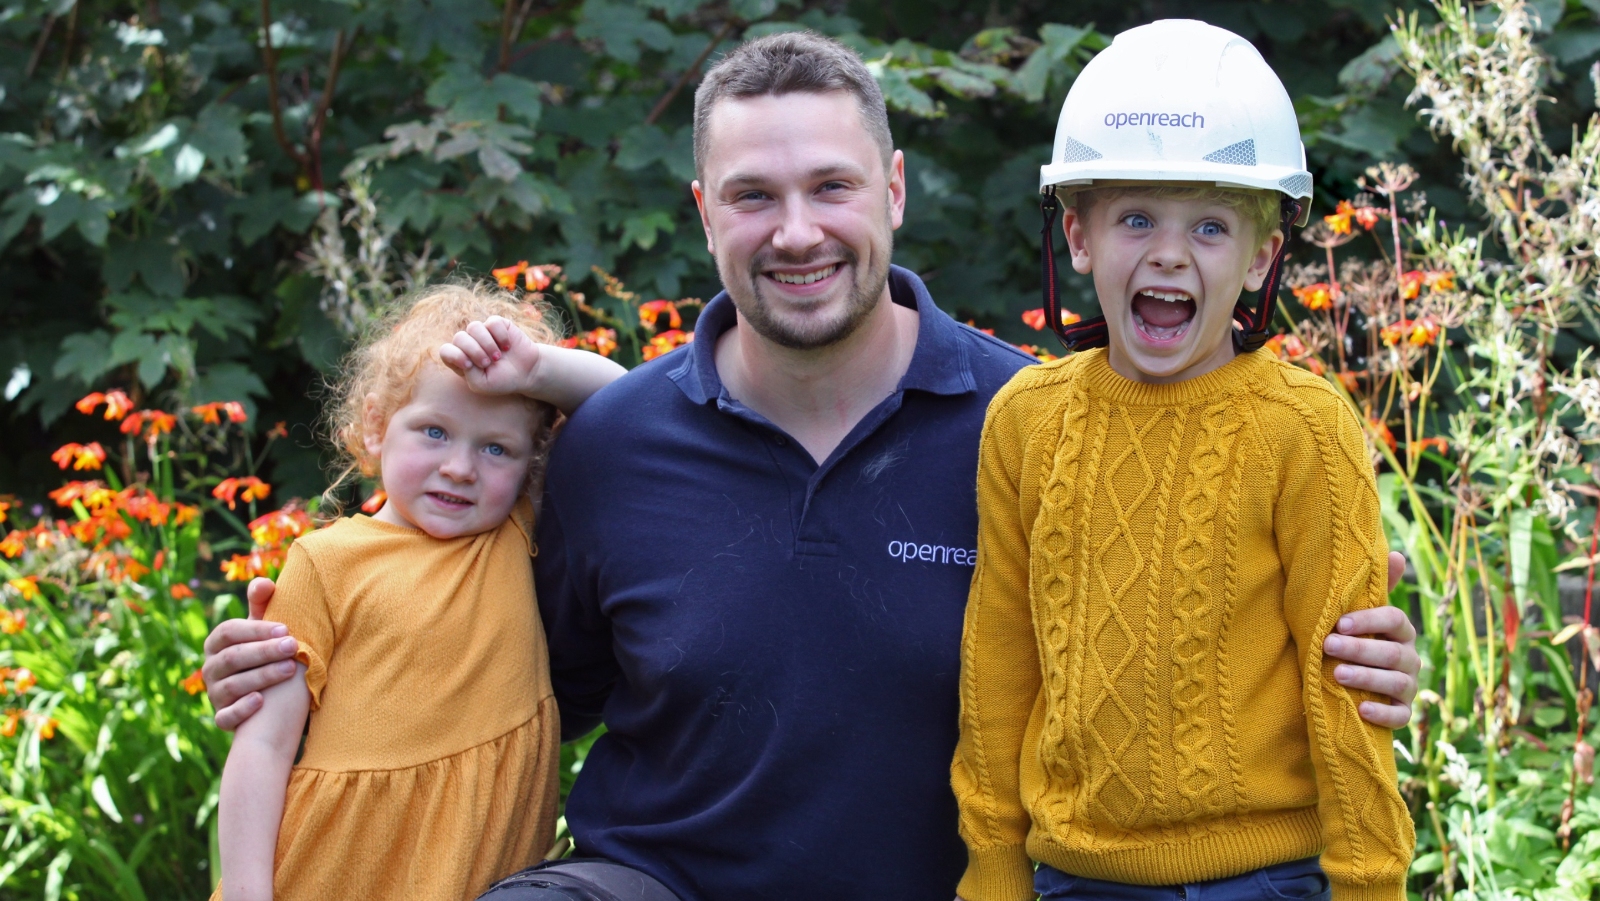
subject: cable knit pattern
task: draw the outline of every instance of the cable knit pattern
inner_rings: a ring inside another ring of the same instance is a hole
[[[1031,899],[1031,858],[1081,876],[1143,884],[1173,884],[1217,878],[1320,853],[1337,899],[1400,898],[1414,840],[1409,814],[1397,792],[1390,733],[1359,720],[1357,694],[1338,686],[1320,645],[1342,613],[1385,603],[1386,555],[1373,476],[1356,417],[1323,381],[1263,354],[1244,354],[1211,374],[1170,386],[1135,383],[1116,375],[1101,349],[1021,372],[991,403],[980,456],[978,555],[963,642],[961,737],[951,774],[971,859],[958,893],[969,901]]]

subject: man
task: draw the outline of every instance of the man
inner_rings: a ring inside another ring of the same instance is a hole
[[[861,61],[834,41],[785,33],[744,44],[708,73],[696,95],[694,193],[725,290],[702,311],[693,345],[637,369],[593,397],[570,421],[552,457],[540,526],[536,575],[566,739],[605,723],[568,802],[567,819],[580,851],[646,874],[683,899],[949,899],[965,863],[948,776],[956,736],[958,651],[976,538],[974,483],[979,433],[990,396],[1032,358],[941,313],[916,275],[888,263],[906,199],[903,157],[893,150],[882,95]],[[1344,667],[1343,682],[1398,700],[1362,708],[1365,718],[1395,727],[1407,721],[1417,666],[1413,631],[1398,610],[1383,608],[1346,618],[1345,635],[1384,634],[1394,641],[1329,638],[1326,653],[1364,666]],[[284,678],[275,662],[288,657],[269,622],[232,621],[208,638],[205,674],[221,727],[230,728],[255,710],[254,691]],[[251,585],[252,606],[264,605],[270,585]]]

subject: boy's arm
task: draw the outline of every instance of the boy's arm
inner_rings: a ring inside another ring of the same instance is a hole
[[[979,526],[977,559],[968,601],[961,650],[960,699],[960,735],[952,768],[952,783],[959,807],[959,829],[969,851],[968,867],[958,887],[959,896],[970,901],[1020,901],[1033,898],[1032,866],[1024,846],[1031,818],[1021,800],[1020,773],[1024,734],[1042,683],[1030,607],[1029,572],[1031,514],[1022,488],[1023,454],[1029,424],[1015,412],[1014,395],[1003,389],[991,405],[982,436],[977,487]]]
[[[298,663],[295,678],[263,690],[263,708],[239,726],[226,762],[221,782],[218,831],[222,872],[221,885],[223,901],[271,901],[276,845],[284,807],[287,782],[310,705],[310,694],[304,679],[307,666]]]
[[[1285,569],[1284,610],[1300,656],[1303,699],[1325,843],[1322,864],[1332,884],[1336,901],[1369,899],[1404,900],[1404,882],[1415,841],[1410,814],[1398,792],[1391,731],[1362,721],[1358,704],[1367,698],[1340,685],[1333,674],[1337,660],[1323,656],[1323,642],[1343,614],[1386,604],[1389,564],[1373,472],[1358,422],[1341,401],[1331,396],[1301,410],[1301,428],[1312,434],[1284,441],[1280,472],[1283,486],[1275,516],[1279,554]]]
[[[438,350],[441,361],[466,379],[472,390],[488,394],[519,394],[550,403],[569,415],[590,396],[627,371],[620,365],[601,355],[577,349],[536,343],[510,321],[497,316],[480,322],[473,322]]]

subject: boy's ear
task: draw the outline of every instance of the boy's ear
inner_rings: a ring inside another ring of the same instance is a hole
[[[1263,241],[1246,272],[1243,288],[1252,292],[1260,290],[1273,260],[1285,240],[1282,230],[1275,227]]]
[[[1092,269],[1084,219],[1076,206],[1068,206],[1062,212],[1062,227],[1066,238],[1072,265],[1075,271],[1081,274],[1089,274]]]
[[[363,411],[363,446],[374,460],[380,457],[385,425],[383,418],[378,396],[374,393],[370,393],[364,398]]]

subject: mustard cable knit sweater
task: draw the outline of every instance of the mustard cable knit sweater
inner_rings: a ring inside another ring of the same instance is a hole
[[[1358,422],[1346,404],[1321,380],[1262,353],[1244,354],[1210,374],[1176,384],[1150,385],[1122,379],[1100,349],[1019,373],[992,401],[983,434],[978,487],[981,532],[962,645],[961,734],[952,776],[970,861],[958,893],[968,901],[1033,899],[1031,858],[1076,875],[1128,883],[1173,884],[1218,878],[1320,853],[1337,899],[1401,899],[1414,840],[1410,816],[1397,791],[1391,734],[1358,718],[1358,695],[1338,685],[1320,647],[1342,613],[1386,602],[1386,553],[1373,474]]]

